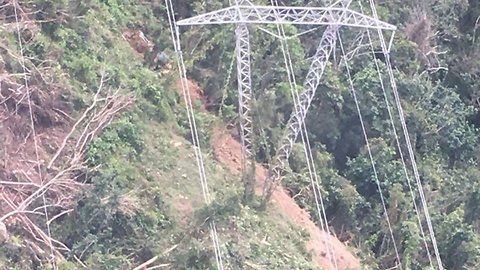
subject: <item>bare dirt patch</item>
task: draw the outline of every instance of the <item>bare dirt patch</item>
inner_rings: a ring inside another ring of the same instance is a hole
[[[310,236],[310,240],[306,245],[307,249],[313,256],[314,262],[324,269],[329,270],[337,269],[344,270],[354,270],[361,269],[360,260],[354,256],[342,242],[336,238],[319,229],[312,220],[310,214],[306,211],[298,206],[294,199],[289,196],[287,191],[280,185],[275,191],[272,197],[272,202],[278,211],[295,225],[299,226],[308,232]],[[215,158],[230,169],[232,173],[239,174],[241,171],[241,158],[242,148],[240,142],[235,139],[235,132],[222,126],[218,126],[213,129],[212,143],[212,147]],[[189,93],[193,104],[198,101],[205,105],[205,98],[203,95],[203,91],[197,83],[187,79]],[[267,174],[267,169],[258,163],[256,166],[256,192],[260,195],[263,189],[263,184]],[[337,268],[330,262],[328,255],[329,245],[336,262]],[[177,81],[177,89],[182,89],[181,81]]]
[[[134,50],[138,53],[143,55],[144,54],[151,50],[154,46],[154,45],[145,35],[141,30],[137,30],[129,29],[125,31],[124,31],[122,35],[123,39],[127,41]]]
[[[192,105],[194,105],[199,102],[202,104],[202,109],[206,111],[206,106],[205,108],[206,101],[204,97],[203,89],[199,86],[199,84],[194,81],[190,80],[186,80],[185,82],[186,90],[187,90],[191,100]],[[182,80],[178,80],[176,83],[176,89],[178,89],[183,98],[182,84]]]
[[[189,200],[185,198],[179,198],[175,203],[175,209],[180,213],[182,217],[180,223],[182,225],[187,225],[189,222],[189,218],[194,211],[191,203],[190,200]]]
[[[28,176],[36,175],[30,179],[37,184],[41,181],[37,174],[38,167],[35,147],[37,147],[39,162],[43,165],[50,157],[66,134],[68,129],[71,124],[67,114],[70,113],[67,104],[61,100],[61,92],[57,89],[42,89],[36,85],[36,82],[30,81],[30,102],[26,96],[25,87],[19,84],[5,80],[0,82],[0,103],[4,105],[0,108],[1,141],[2,153],[0,157],[3,161],[2,169],[9,175],[16,172],[25,172]],[[36,135],[37,145],[33,142]],[[32,119],[35,130],[32,127]],[[30,120],[30,111],[32,115]]]
[[[312,253],[314,261],[323,268],[328,270],[335,269],[328,257],[328,242],[333,252],[333,256],[336,260],[338,268],[342,270],[353,269],[361,269],[360,260],[354,256],[343,243],[336,238],[319,229],[312,220],[308,212],[298,206],[293,198],[289,196],[287,191],[279,185],[272,196],[272,202],[279,212],[293,223],[306,230],[310,235],[310,240],[307,244],[307,249]],[[232,132],[222,127],[216,127],[214,131],[212,146],[216,159],[231,169],[232,173],[240,173],[241,169],[241,144],[232,136]],[[267,174],[266,167],[256,164],[256,192],[260,194],[263,188],[263,183]]]

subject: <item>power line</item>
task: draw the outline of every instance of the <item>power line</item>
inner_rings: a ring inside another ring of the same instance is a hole
[[[344,48],[342,40],[340,34],[338,37],[343,58],[345,59],[345,65],[351,93],[355,102],[357,111],[362,129],[363,135],[365,140],[368,153],[372,168],[373,169],[374,177],[380,196],[385,218],[386,219],[390,235],[392,239],[393,244],[395,253],[398,263],[399,269],[402,270],[402,266],[399,254],[394,235],[387,209],[385,199],[381,187],[375,163],[368,138],[366,129],[360,107],[350,70],[349,65],[345,58],[346,57]]]
[[[391,125],[391,128],[394,135],[397,147],[402,164],[407,183],[410,193],[412,200],[418,223],[425,248],[430,265],[433,269],[433,264],[430,251],[428,247],[427,241],[424,228],[421,219],[419,210],[417,205],[416,200],[412,186],[405,159],[398,134],[396,130],[396,127],[394,122],[392,110],[388,98],[380,69],[378,62],[374,59],[376,69],[379,79],[387,109]],[[372,55],[375,56],[375,52],[370,32],[367,28],[367,34],[371,50]],[[363,7],[360,1],[360,8],[363,13]]]
[[[167,13],[172,40],[176,54],[177,63],[179,71],[182,89],[189,123],[193,142],[193,146],[203,193],[204,200],[207,205],[211,204],[211,199],[208,187],[208,181],[206,176],[204,163],[199,140],[198,132],[195,119],[189,88],[187,84],[186,68],[183,59],[180,42],[180,37],[179,30],[176,24],[174,16],[174,8],[171,0],[165,0],[167,8]],[[224,270],[220,243],[215,223],[212,219],[210,222],[210,231],[214,249],[217,269]]]
[[[175,24],[180,26],[193,25],[220,24],[235,24],[242,29],[241,33],[237,33],[237,59],[241,64],[237,66],[238,72],[242,72],[242,76],[239,76],[239,91],[243,96],[239,99],[240,113],[244,120],[248,119],[250,109],[249,98],[251,87],[250,73],[249,46],[247,24],[276,24],[280,34],[283,48],[288,48],[288,43],[285,47],[286,36],[279,24],[308,25],[329,25],[323,34],[311,63],[304,85],[305,90],[298,96],[293,93],[293,97],[295,108],[287,124],[286,130],[275,155],[274,165],[270,169],[265,185],[262,200],[263,206],[267,203],[276,184],[279,183],[284,174],[292,148],[299,134],[302,134],[302,138],[307,144],[305,152],[309,168],[309,174],[312,178],[314,192],[320,193],[320,182],[316,173],[309,141],[304,139],[307,132],[304,122],[306,114],[315,94],[330,56],[335,46],[338,29],[342,26],[395,30],[396,26],[377,20],[344,7],[340,8],[329,7],[325,8],[316,8],[285,6],[280,7],[256,6],[249,1],[243,1],[241,6],[237,0],[236,5],[199,15],[179,21]],[[171,26],[172,33],[176,31],[177,36],[173,38],[178,56],[182,80],[186,75],[180,48],[178,29]],[[284,59],[287,63],[287,70],[290,74],[289,79],[292,88],[296,87],[292,62],[285,50]],[[320,210],[317,203],[317,209],[320,214],[320,222],[325,224],[327,232],[329,229],[325,211]],[[243,131],[242,144],[243,151],[246,151],[248,141]],[[242,49],[241,55],[239,55],[238,47]],[[350,0],[342,0],[338,2],[350,2]],[[245,120],[244,124],[252,123]],[[319,204],[323,204],[322,199]]]
[[[320,182],[318,174],[317,175],[309,139],[306,125],[304,120],[298,120],[300,125],[299,131],[302,141],[311,183],[313,190],[320,223],[322,230],[327,232],[330,236],[330,230],[328,225],[328,221],[321,193]],[[302,113],[298,111],[303,109],[298,105],[305,101],[298,96],[297,84],[296,84],[293,66],[283,25],[277,24],[278,35],[272,34],[275,36],[280,38],[282,42],[281,47],[287,68],[287,73],[290,85],[290,89],[293,97],[294,107],[296,115],[301,115],[298,117],[305,117],[306,111]],[[331,251],[330,241],[326,239],[327,247],[327,254],[333,265],[337,269],[337,263],[335,257],[333,248]],[[349,6],[351,1],[347,0],[340,0],[330,6],[330,8],[340,3],[344,8]],[[279,20],[278,12],[275,10],[274,14],[277,20]],[[278,5],[278,2],[272,0],[272,5]],[[344,16],[343,12],[340,16]]]
[[[398,90],[393,72],[390,56],[387,47],[382,31],[378,29],[378,33],[380,40],[390,80],[390,82],[394,95],[397,108],[400,118],[401,125],[407,146],[409,155],[412,165],[413,170],[420,196],[425,216],[436,258],[439,269],[443,270],[443,266],[441,258],[439,252],[431,219],[429,212],[428,207],[423,188],[420,178],[412,145],[410,139],[408,129],[406,124],[405,117],[399,96]],[[373,15],[375,19],[378,19],[378,15],[373,0],[369,0]]]
[[[325,237],[325,242],[327,246],[327,255],[330,262],[335,269],[338,269],[338,267],[334,253],[334,251],[329,240],[330,232],[328,225],[328,219],[327,219],[319,182],[319,179],[316,171],[307,130],[305,122],[303,121],[300,133],[305,156],[309,173],[309,177],[314,195],[317,213],[322,230],[328,233],[324,235]],[[299,95],[290,52],[283,25],[277,24],[277,30],[279,34],[281,43],[281,47],[287,71],[287,76],[289,81],[290,89],[295,109],[297,114],[299,113],[297,104],[301,102]],[[272,6],[278,6],[278,0],[271,0]],[[275,14],[278,20],[278,14],[276,11]]]

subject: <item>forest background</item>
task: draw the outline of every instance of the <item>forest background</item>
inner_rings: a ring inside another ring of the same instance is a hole
[[[272,210],[264,211],[242,201],[243,187],[239,176],[217,161],[212,145],[216,129],[238,125],[236,73],[230,73],[234,51],[233,26],[212,26],[181,29],[189,78],[201,89],[194,105],[214,203],[204,207],[197,177],[187,116],[180,94],[164,1],[104,0],[69,1],[1,0],[0,5],[0,158],[0,213],[4,227],[0,239],[0,269],[51,269],[50,258],[57,257],[59,269],[130,269],[153,258],[167,269],[215,269],[215,263],[207,226],[210,219],[217,221],[227,269],[318,269],[304,244],[310,236],[290,221],[283,220]],[[480,3],[474,0],[377,1],[380,18],[399,27],[391,53],[399,92],[445,269],[480,269],[480,263],[480,44]],[[363,269],[386,269],[395,265],[395,256],[365,143],[341,55],[338,49],[325,73],[307,117],[307,125],[331,230],[361,260]],[[356,51],[357,55],[348,60],[364,118],[394,234],[404,269],[428,269],[428,259],[389,121],[388,111],[378,79],[375,62],[385,69],[382,55],[372,56],[367,48]],[[251,38],[255,109],[257,163],[269,164],[293,108],[279,40],[255,29]],[[316,220],[314,197],[302,155],[294,153],[283,185],[291,197]],[[297,77],[303,79],[309,67],[308,58],[315,51],[322,29],[288,40]],[[173,0],[178,19],[224,7],[228,1]],[[361,31],[341,32],[347,52],[355,51]],[[330,2],[291,0],[279,4],[317,6],[326,5]],[[170,62],[158,68],[152,60],[157,52],[165,52]],[[288,25],[286,34],[293,35],[302,30]],[[359,1],[353,1],[352,8],[359,11]],[[369,1],[361,1],[366,10]],[[41,188],[47,182],[47,192]]]

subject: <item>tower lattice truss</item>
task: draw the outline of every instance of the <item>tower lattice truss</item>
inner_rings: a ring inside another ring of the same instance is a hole
[[[392,31],[396,30],[395,26],[350,9],[351,0],[345,0],[328,7],[261,6],[257,6],[248,1],[237,1],[234,6],[210,12],[178,21],[176,26],[235,24],[236,51],[240,130],[243,149],[243,169],[245,173],[249,166],[255,166],[251,162],[253,155],[253,124],[251,112],[253,104],[250,51],[250,31],[248,25],[269,24],[284,24],[297,25],[326,26],[313,57],[298,100],[295,104],[271,165],[265,182],[264,199],[268,200],[276,186],[281,180],[285,173],[293,146],[304,124],[306,115],[320,83],[326,66],[336,45],[338,31],[342,27],[377,29]]]

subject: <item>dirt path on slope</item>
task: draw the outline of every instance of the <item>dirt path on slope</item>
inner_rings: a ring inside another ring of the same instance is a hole
[[[361,267],[359,259],[354,256],[343,243],[336,238],[327,234],[319,229],[312,220],[309,213],[298,206],[293,198],[290,197],[283,187],[279,186],[275,191],[272,197],[272,202],[281,214],[294,224],[304,229],[310,234],[310,240],[306,246],[307,250],[312,253],[314,261],[321,267],[326,270],[331,270],[335,269],[328,257],[326,240],[330,243],[339,270],[359,270]],[[229,167],[232,172],[237,174],[241,172],[241,143],[235,139],[232,132],[223,127],[217,127],[213,129],[212,146],[215,157],[218,161]],[[191,80],[187,80],[189,93],[193,103],[200,101],[205,105],[205,100],[201,87],[195,82]],[[257,163],[256,168],[256,193],[261,194],[263,187],[263,183],[267,174],[266,168]],[[181,93],[181,83],[177,80],[177,90]]]
[[[283,216],[287,217],[292,223],[306,230],[310,235],[310,240],[307,246],[307,250],[311,252],[313,256],[313,260],[324,269],[329,270],[335,269],[328,257],[326,241],[330,242],[337,265],[339,270],[356,269],[360,269],[360,263],[359,259],[352,255],[346,246],[336,238],[327,234],[319,229],[312,220],[308,212],[298,206],[293,198],[290,197],[283,187],[279,186],[275,191],[272,197],[272,202]],[[241,169],[241,144],[232,136],[231,132],[222,127],[216,127],[213,132],[212,147],[217,160],[230,168],[233,173],[240,173]],[[261,194],[263,187],[263,183],[268,171],[262,165],[256,164],[256,192]]]

